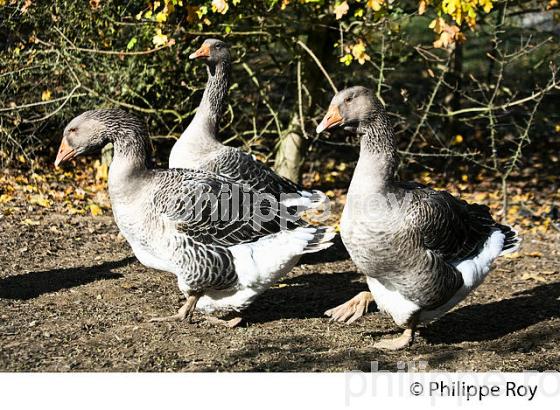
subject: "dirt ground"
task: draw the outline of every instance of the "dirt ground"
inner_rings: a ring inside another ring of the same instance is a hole
[[[39,225],[21,225],[26,209],[0,218],[0,371],[334,371],[369,370],[373,361],[381,369],[397,371],[398,362],[423,362],[426,370],[485,371],[560,370],[560,237],[559,233],[526,235],[520,257],[500,260],[488,279],[465,301],[442,319],[420,330],[416,343],[404,352],[387,353],[372,348],[378,338],[395,335],[398,330],[390,319],[372,309],[370,313],[353,325],[331,323],[322,315],[325,310],[346,300],[367,287],[339,243],[335,248],[305,260],[282,282],[262,295],[245,314],[245,321],[240,328],[228,329],[209,324],[201,314],[196,315],[194,323],[147,323],[150,317],[174,313],[183,302],[173,275],[142,267],[120,235],[110,216],[70,216],[53,213],[33,214]]]

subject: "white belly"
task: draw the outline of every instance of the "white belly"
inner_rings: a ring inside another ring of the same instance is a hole
[[[145,266],[151,268],[168,272],[176,273],[176,267],[170,260],[165,258],[160,255],[156,256],[156,251],[155,253],[152,249],[148,249],[144,246],[134,241],[127,238],[128,241],[135,255],[140,262]]]
[[[199,300],[197,304],[197,309],[206,313],[212,313],[218,311],[228,312],[232,311],[239,312],[247,308],[264,289],[245,288],[222,291],[207,291]]]
[[[392,290],[388,289],[381,283],[377,279],[367,276],[367,283],[379,310],[384,313],[389,314],[393,319],[397,325],[402,326],[406,325],[413,313],[417,312],[420,308],[418,305],[406,298],[396,290]]]
[[[196,305],[196,310],[206,313],[223,312],[230,312],[232,311],[239,312],[247,308],[258,296],[272,285],[272,283],[264,283],[262,284],[255,284],[252,286],[247,286],[240,284],[231,289],[219,290],[206,290],[204,294],[198,301]],[[181,277],[179,276],[178,284],[181,291],[187,296],[190,290],[189,286],[181,281]]]
[[[459,303],[474,289],[481,284],[490,271],[492,262],[498,257],[503,247],[504,235],[499,231],[495,231],[488,239],[480,253],[475,257],[458,262],[454,265],[461,274],[463,279],[463,285],[448,302],[434,310],[421,310],[419,316],[419,323],[426,323],[436,319],[442,316]],[[396,290],[388,289],[376,279],[367,276],[367,281],[369,288],[380,311],[389,314],[393,319],[397,325],[401,326],[407,323],[412,314],[420,310],[419,306],[405,297]]]
[[[494,231],[490,236],[479,254],[472,258],[461,261],[453,265],[461,273],[463,280],[463,285],[447,303],[431,311],[421,311],[420,318],[420,322],[427,322],[439,318],[468,296],[468,294],[482,283],[490,271],[492,266],[492,262],[499,256],[502,250],[505,237],[503,233],[499,231]]]

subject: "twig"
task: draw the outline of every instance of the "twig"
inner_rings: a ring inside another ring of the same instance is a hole
[[[54,29],[59,33],[64,40],[70,44],[70,48],[69,46],[68,49],[73,50],[80,52],[86,52],[94,54],[112,55],[119,56],[131,56],[148,55],[169,47],[175,44],[174,41],[171,41],[166,44],[162,46],[151,49],[140,51],[126,51],[104,50],[92,49],[80,47],[77,46],[56,27]],[[37,43],[52,47],[55,47],[55,45],[51,43],[42,40],[36,37],[35,40]]]
[[[56,98],[46,101],[37,102],[6,108],[0,108],[0,112],[4,112],[15,111],[28,108],[44,105],[55,103],[59,101],[63,101],[67,99],[68,99],[68,95],[63,97]],[[88,95],[84,93],[79,93],[81,94],[76,94],[71,98],[77,98],[82,97]]]
[[[308,136],[305,129],[305,124],[303,115],[302,98],[302,94],[301,71],[301,59],[298,59],[297,66],[297,72],[298,94],[298,101],[299,113],[300,127],[302,131],[303,137],[308,140]]]
[[[378,80],[376,94],[377,98],[381,100],[384,105],[386,105],[385,104],[381,96],[381,88],[384,80],[384,76],[385,54],[385,36],[384,31],[382,31],[381,42],[381,55]]]
[[[242,63],[242,66],[249,75],[254,84],[258,87],[259,95],[263,98],[263,102],[268,109],[272,116],[273,116],[276,127],[277,128],[278,136],[282,136],[282,130],[281,126],[280,121],[277,114],[272,107],[268,101],[261,88],[259,82],[254,73],[251,69],[246,63]]]
[[[526,124],[524,131],[521,135],[510,163],[501,177],[502,189],[502,198],[503,216],[507,215],[508,202],[507,189],[507,180],[515,167],[521,156],[522,149],[525,142],[529,140],[529,132],[533,123],[535,115],[541,102],[544,97],[544,93],[541,93],[539,97],[536,100]],[[555,83],[555,78],[554,74],[548,84]]]
[[[444,116],[454,116],[468,113],[477,112],[483,112],[502,110],[523,104],[536,99],[543,96],[547,93],[555,88],[557,88],[560,84],[560,83],[554,83],[549,85],[545,88],[524,98],[506,103],[496,106],[489,105],[484,107],[475,107],[467,108],[455,111],[449,111],[444,114],[438,114]],[[433,114],[438,115],[437,112]]]
[[[23,120],[24,123],[33,123],[43,121],[57,114],[67,103],[72,97],[77,90],[81,87],[81,84],[77,84],[71,91],[64,99],[64,101],[55,110],[44,116],[40,118],[31,120]]]
[[[431,108],[442,84],[451,58],[449,57],[446,64],[445,69],[442,69],[439,77],[433,89],[423,113],[421,118],[417,125],[405,150],[405,153],[409,151],[414,143],[428,117]],[[404,163],[400,163],[399,168]]]
[[[339,92],[334,83],[323,66],[320,61],[312,51],[300,40],[299,41],[298,39],[297,44],[301,47],[309,54],[323,74],[329,83],[334,93],[335,93]]]
[[[171,114],[175,116],[180,123],[184,119],[177,111],[169,109],[153,109],[155,108],[150,109],[127,103],[119,101],[107,96],[103,95],[92,89],[85,86],[81,86],[86,90],[92,94],[98,97],[117,105],[131,109],[139,112],[148,113],[158,113]]]

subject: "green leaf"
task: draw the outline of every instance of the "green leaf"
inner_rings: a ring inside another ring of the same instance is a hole
[[[136,37],[132,37],[134,38],[131,38],[126,47],[127,50],[131,50],[135,46],[137,42],[137,38]]]

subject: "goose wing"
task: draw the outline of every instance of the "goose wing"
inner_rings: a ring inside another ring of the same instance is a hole
[[[456,262],[476,255],[486,242],[493,230],[501,227],[492,218],[489,208],[483,205],[475,204],[469,204],[465,201],[456,198],[446,191],[438,191],[417,184],[411,191],[415,199],[412,211],[409,213],[410,223],[419,234],[424,247],[448,262]]]
[[[286,207],[279,203],[271,196],[257,192],[226,177],[207,172],[177,169],[171,169],[156,173],[155,184],[158,188],[152,199],[155,213],[163,216],[174,225],[174,229],[200,243],[227,246],[253,241],[263,236],[278,232],[282,229],[289,229],[305,224],[296,216],[291,216],[287,211]]]
[[[200,291],[208,289],[213,289],[217,290],[230,288],[236,284],[239,279],[236,270],[236,266],[234,256],[227,247],[215,244],[206,244],[198,242],[183,234],[177,245],[181,248],[174,254],[181,259],[177,261],[178,265],[182,267],[182,272],[181,277],[188,285],[190,289]]]
[[[241,181],[257,191],[267,192],[279,199],[280,193],[295,193],[302,192],[303,188],[289,180],[280,176],[264,164],[256,160],[250,155],[236,148],[230,147],[224,147],[220,152],[211,165],[212,171],[227,176],[236,181]]]

